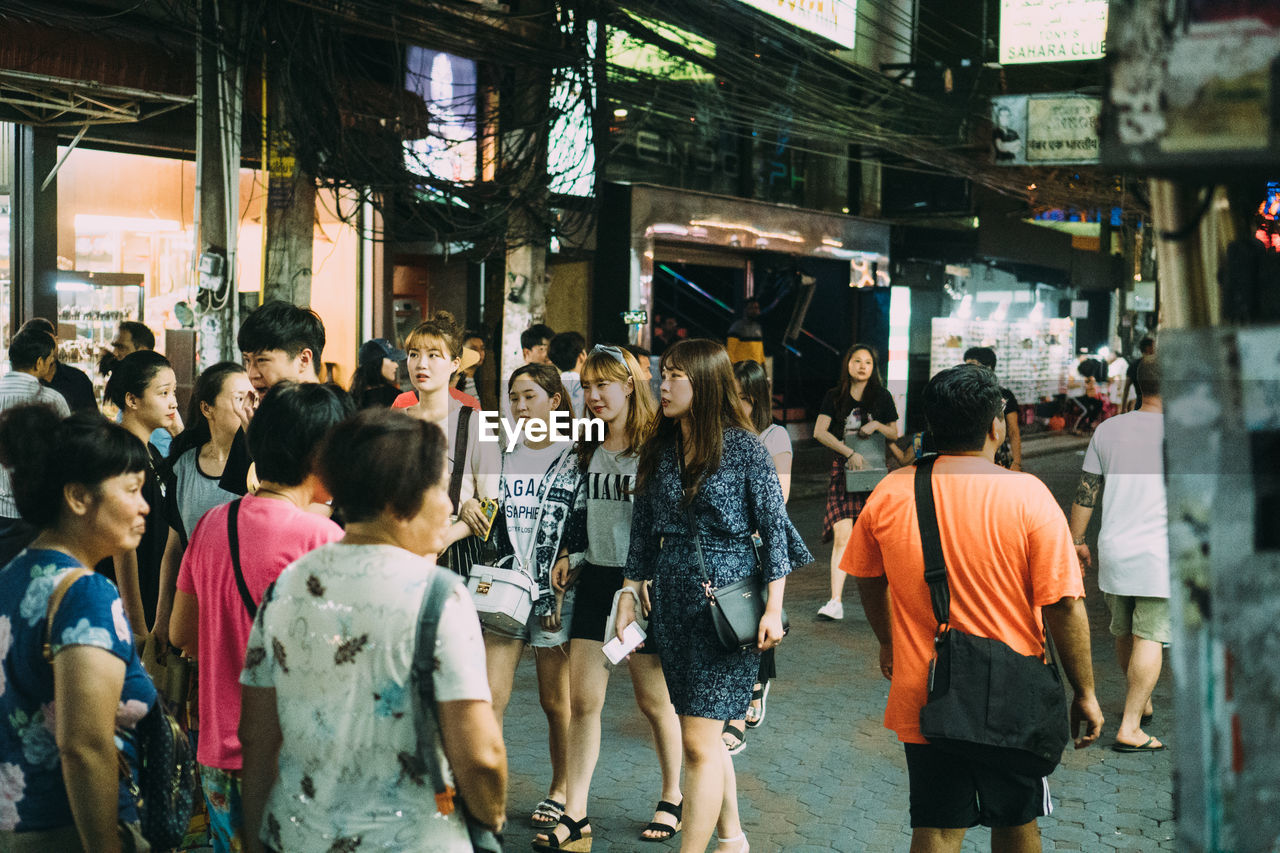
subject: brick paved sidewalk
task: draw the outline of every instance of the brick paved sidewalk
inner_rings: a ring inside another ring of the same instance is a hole
[[[791,502],[791,515],[819,562],[793,574],[786,594],[793,629],[778,657],[779,677],[771,691],[765,725],[748,733],[746,750],[735,758],[743,823],[754,851],[905,851],[909,844],[906,773],[901,746],[881,722],[888,684],[878,674],[876,642],[862,615],[852,582],[846,589],[846,618],[842,623],[819,622],[813,614],[827,598],[829,547],[819,542],[823,501],[812,488]],[[1055,811],[1041,822],[1045,850],[1174,850],[1170,751],[1144,755],[1117,754],[1108,749],[1119,720],[1125,686],[1114,659],[1105,606],[1095,585],[1090,585],[1088,602],[1093,633],[1095,673],[1107,724],[1100,744],[1080,752],[1070,751],[1049,782]],[[646,722],[635,706],[628,673],[624,666],[614,672],[604,713],[602,750],[589,807],[598,852],[676,849],[676,839],[661,845],[641,842],[637,837],[658,799],[658,773]],[[527,655],[518,672],[506,726],[511,772],[508,850],[526,851],[535,833],[527,825],[528,814],[547,791],[546,721],[539,707],[531,657]],[[1055,494],[1074,487],[1074,453],[1030,462],[1033,473],[1041,464]],[[1171,676],[1166,665],[1155,696],[1156,719],[1149,730],[1171,746]],[[980,827],[969,833],[964,850],[989,850],[989,833]],[[797,476],[820,476],[821,468]]]

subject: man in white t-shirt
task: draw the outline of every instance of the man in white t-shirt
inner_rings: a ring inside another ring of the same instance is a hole
[[[1122,753],[1162,750],[1165,745],[1142,729],[1152,721],[1151,695],[1162,667],[1162,645],[1170,641],[1169,601],[1170,587],[1166,495],[1162,456],[1164,432],[1159,367],[1154,356],[1142,360],[1138,375],[1143,405],[1133,412],[1108,419],[1097,427],[1086,452],[1081,479],[1069,521],[1073,539],[1083,567],[1092,566],[1092,556],[1084,537],[1104,482],[1107,488],[1098,545],[1099,588],[1105,593],[1111,616],[1111,632],[1116,638],[1118,657],[1126,673],[1128,686],[1123,716],[1113,749]]]

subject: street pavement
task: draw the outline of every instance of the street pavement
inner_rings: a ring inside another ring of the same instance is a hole
[[[735,758],[742,820],[753,851],[905,851],[909,848],[908,789],[902,747],[881,723],[888,684],[878,673],[876,641],[861,612],[853,582],[847,584],[843,622],[819,622],[814,613],[827,600],[830,547],[820,542],[828,456],[810,440],[799,444],[790,511],[794,522],[818,561],[790,575],[786,598],[792,630],[778,656],[779,676],[770,692],[764,725],[748,732],[746,749]],[[1115,660],[1106,609],[1092,572],[1086,578],[1097,690],[1107,721],[1100,742],[1083,751],[1069,750],[1050,781],[1054,812],[1040,821],[1044,850],[1173,850],[1171,678],[1167,665],[1154,694],[1155,721],[1146,729],[1171,747],[1154,754],[1119,754],[1110,750],[1124,701],[1125,683]],[[634,702],[628,671],[624,665],[613,673],[603,717],[603,745],[589,804],[597,853],[677,848],[679,837],[662,845],[637,840],[658,799],[659,776],[648,727]],[[527,850],[535,832],[528,828],[528,815],[547,792],[550,775],[546,744],[546,722],[539,706],[532,657],[527,653],[518,671],[505,725],[510,767],[508,850]],[[1025,442],[1025,468],[1043,479],[1066,510],[1071,504],[1086,442],[1057,435]],[[977,827],[968,833],[963,850],[989,850],[989,831]],[[1095,544],[1098,512],[1089,540]]]

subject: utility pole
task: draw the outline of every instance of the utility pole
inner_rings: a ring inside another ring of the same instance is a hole
[[[502,384],[521,363],[519,336],[526,328],[544,318],[548,279],[546,260],[549,249],[547,152],[549,124],[551,74],[549,68],[537,66],[516,66],[510,69],[500,89],[499,132],[499,172],[501,183],[512,187],[512,195],[520,201],[510,207],[507,218],[508,237],[499,378]],[[526,25],[540,28],[548,45],[556,37],[554,4],[545,0],[524,0],[512,13],[521,15]]]

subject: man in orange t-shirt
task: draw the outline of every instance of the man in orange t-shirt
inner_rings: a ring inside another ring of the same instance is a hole
[[[1035,477],[995,466],[994,454],[1005,438],[1003,399],[994,373],[976,365],[960,365],[935,375],[924,392],[924,410],[939,454],[932,480],[951,597],[950,625],[972,634],[999,639],[1023,655],[1043,654],[1042,615],[1054,637],[1058,654],[1074,693],[1071,713],[1073,733],[1084,723],[1087,732],[1075,741],[1077,749],[1096,741],[1104,721],[1094,691],[1082,578],[1066,518],[1046,486]],[[914,497],[914,467],[889,474],[873,492],[857,522],[839,567],[857,578],[865,613],[880,643],[880,671],[892,681],[884,721],[905,745],[909,775],[913,853],[959,851],[967,828],[980,823],[992,828],[992,849],[1015,851],[1040,850],[1038,818],[1051,810],[1046,779],[1034,779],[987,767],[932,746],[920,733],[919,714],[927,699],[927,680],[937,625],[924,575],[924,563]]]

